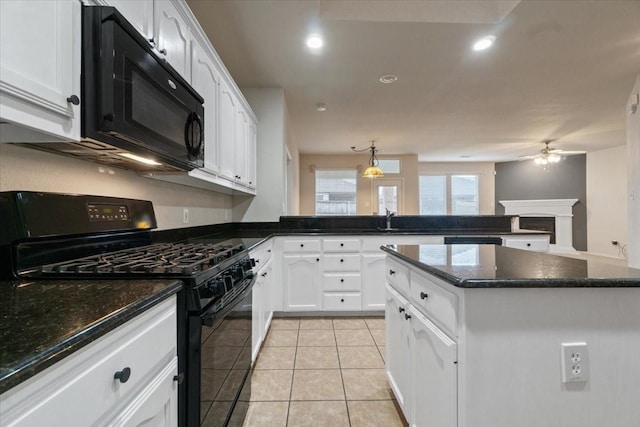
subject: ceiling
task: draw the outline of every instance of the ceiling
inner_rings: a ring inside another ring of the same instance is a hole
[[[350,154],[349,146],[365,147],[374,139],[382,155],[417,153],[420,161],[507,161],[535,153],[543,147],[542,140],[555,138],[555,149],[593,151],[626,144],[626,103],[640,68],[640,1],[532,0],[515,1],[417,0],[234,0],[220,1],[188,0],[188,3],[239,87],[283,87],[294,137],[302,154]],[[313,55],[304,44],[309,32],[320,32],[326,40],[321,52]],[[497,38],[493,48],[479,52],[471,50],[472,42],[489,33]],[[378,79],[389,72],[399,76],[394,84],[381,84]],[[317,103],[327,104],[324,113],[316,110]]]

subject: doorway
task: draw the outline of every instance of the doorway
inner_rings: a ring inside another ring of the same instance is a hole
[[[372,214],[377,215],[385,215],[387,209],[399,215],[403,213],[403,209],[404,205],[403,200],[403,179],[399,178],[390,179],[384,178],[372,179]]]

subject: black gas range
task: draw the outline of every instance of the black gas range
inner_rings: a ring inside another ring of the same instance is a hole
[[[250,376],[252,289],[255,278],[252,268],[254,264],[242,240],[211,237],[191,241],[154,243],[151,231],[157,227],[152,203],[148,201],[98,196],[15,191],[0,193],[0,259],[10,260],[0,263],[0,279],[58,280],[143,279],[157,278],[182,279],[184,286],[178,297],[178,405],[180,426],[197,426],[204,421],[222,425],[244,416],[251,385],[245,380]],[[217,361],[230,359],[224,352],[237,354],[229,367]],[[227,346],[225,336],[231,332],[234,338],[233,346]]]

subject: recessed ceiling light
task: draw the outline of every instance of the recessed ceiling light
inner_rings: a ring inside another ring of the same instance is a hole
[[[317,111],[322,112],[326,111],[326,105],[323,103],[319,103],[315,105],[317,106],[316,107]]]
[[[398,78],[396,75],[392,74],[388,74],[381,76],[379,79],[380,82],[386,84],[390,84],[396,82]]]
[[[321,49],[324,45],[324,41],[321,35],[316,33],[309,35],[306,40],[306,43],[307,47],[313,51],[317,51]]]
[[[473,45],[473,50],[478,51],[484,50],[487,49],[492,46],[496,39],[496,37],[492,35],[490,35],[482,38],[476,41]]]

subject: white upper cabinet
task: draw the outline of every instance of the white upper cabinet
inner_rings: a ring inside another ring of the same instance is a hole
[[[257,124],[253,120],[249,119],[248,133],[247,138],[247,169],[246,173],[247,177],[247,184],[249,188],[254,189],[256,188],[257,171]]]
[[[145,38],[151,42],[154,37],[154,31],[153,23],[154,17],[153,13],[154,5],[154,0],[138,0],[134,1],[128,0],[108,0],[109,5],[114,6]]]
[[[222,78],[219,88],[219,111],[218,115],[219,131],[220,165],[220,175],[232,181],[235,179],[235,159],[236,121],[237,107],[238,103],[228,83]]]
[[[240,106],[236,116],[236,136],[234,145],[235,173],[235,179],[240,183],[244,184],[248,183],[246,174],[247,170],[247,155],[246,157],[248,143],[247,139],[248,129],[248,124],[247,115],[243,108]]]
[[[53,140],[77,140],[80,136],[80,51],[81,5],[79,1],[24,1],[2,0],[0,4],[0,118],[5,121],[40,130],[44,134],[54,135]],[[29,137],[22,133],[22,140],[12,141],[11,133],[3,127],[0,142],[29,142]]]
[[[220,169],[218,137],[218,94],[220,79],[220,74],[207,54],[205,50],[197,43],[192,43],[192,86],[204,99],[204,124],[205,134],[204,138],[205,147],[204,151],[205,159],[204,169],[210,172],[218,173]]]
[[[190,81],[191,59],[190,53],[191,33],[188,24],[178,8],[173,1],[167,0],[155,0],[154,4],[155,28],[155,35],[154,39],[157,50],[178,72],[186,81]]]

